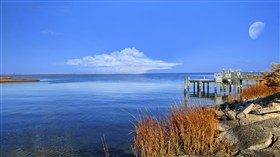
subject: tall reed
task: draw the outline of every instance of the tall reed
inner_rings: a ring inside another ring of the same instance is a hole
[[[144,117],[144,119],[143,120],[139,120],[137,125],[135,127],[135,132],[136,136],[134,140],[133,149],[134,154],[137,156],[146,157],[160,156],[164,156],[169,153],[167,152],[168,148],[168,143],[166,143],[166,135],[167,129],[166,131],[165,123],[161,120],[154,117]]]
[[[208,107],[203,108],[201,107],[186,107],[180,108],[177,106],[171,107],[170,115],[162,119],[146,116],[135,125],[135,136],[133,146],[133,151],[136,156],[147,157],[170,156],[174,156],[186,154],[191,155],[213,155],[220,151],[226,153],[226,145],[218,140],[219,131],[217,130],[218,121],[214,112],[212,108]]]
[[[227,95],[225,101],[229,103],[232,103],[237,100],[237,101],[244,100],[253,99],[255,98],[267,96],[277,92],[280,92],[280,87],[270,87],[266,85],[263,83],[260,84],[248,85],[242,90],[240,94],[231,94]]]
[[[279,88],[273,88],[269,87],[264,84],[257,84],[253,85],[249,85],[245,88],[242,90],[241,94],[241,98],[244,99],[250,99],[260,97],[266,96],[272,94],[276,92],[279,92],[280,90]]]

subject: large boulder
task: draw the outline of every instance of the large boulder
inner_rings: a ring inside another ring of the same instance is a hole
[[[237,137],[238,137],[239,141],[238,145],[239,147],[239,149],[258,150],[266,148],[272,143],[272,134],[270,131],[266,130],[264,130],[264,128],[259,125],[251,124],[253,125],[247,125],[238,127],[234,129],[234,132]]]
[[[269,130],[265,130],[262,126],[253,124],[249,124],[251,125],[238,126],[234,128],[221,133],[220,136],[221,139],[225,138],[230,144],[231,145],[238,145],[239,150],[244,150],[246,149],[251,150],[258,150],[266,148],[272,143],[272,139],[273,135],[272,134]]]
[[[272,146],[266,149],[258,150],[244,150],[240,151],[240,155],[239,153],[238,157],[279,157],[280,155],[280,140],[277,140]]]

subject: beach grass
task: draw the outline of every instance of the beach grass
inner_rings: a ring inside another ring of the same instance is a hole
[[[241,94],[241,98],[244,99],[250,99],[260,97],[267,96],[274,93],[278,91],[280,91],[279,88],[273,88],[269,87],[264,84],[256,84],[254,85],[249,85],[245,88],[242,90]]]
[[[168,156],[191,155],[215,155],[218,151],[226,155],[228,150],[227,142],[219,141],[218,137],[219,133],[218,128],[218,121],[216,115],[211,107],[202,107],[198,106],[190,107],[181,107],[175,106],[170,109],[170,113],[167,117],[163,118],[158,118],[151,116],[145,116],[141,119],[135,125],[135,136],[132,148],[135,156],[148,157]]]
[[[246,100],[253,99],[261,97],[264,97],[270,95],[274,93],[280,92],[280,87],[278,88],[272,87],[268,87],[270,86],[265,85],[265,83],[260,83],[262,84],[258,84],[250,85],[246,86],[241,92],[240,94],[230,94],[226,97],[225,101],[228,103],[233,103],[235,101]]]

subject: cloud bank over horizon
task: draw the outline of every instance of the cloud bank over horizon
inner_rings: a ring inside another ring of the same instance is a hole
[[[82,58],[73,59],[69,59],[65,64],[70,65],[78,68],[79,70],[91,73],[110,74],[119,74],[121,73],[130,74],[145,73],[152,70],[161,70],[170,69],[175,66],[181,65],[181,63],[175,63],[167,62],[160,60],[155,60],[147,57],[144,53],[140,51],[135,48],[126,48],[120,51],[116,51],[109,54],[102,54],[94,56],[86,56]]]

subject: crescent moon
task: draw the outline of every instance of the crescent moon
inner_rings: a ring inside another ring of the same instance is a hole
[[[252,24],[251,25],[249,28],[249,34],[250,38],[254,40],[258,38],[261,34],[263,31],[265,27],[265,23],[258,21],[259,22],[255,22]]]

